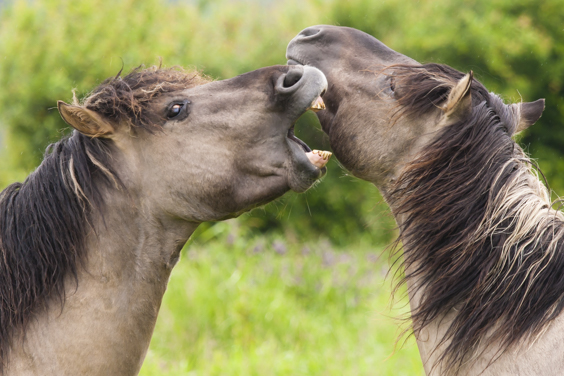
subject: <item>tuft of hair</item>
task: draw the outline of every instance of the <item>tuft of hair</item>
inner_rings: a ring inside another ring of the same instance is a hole
[[[114,77],[107,79],[86,97],[83,101],[83,106],[98,113],[116,124],[126,122],[137,128],[141,128],[151,131],[158,129],[165,119],[158,118],[151,111],[148,104],[161,94],[187,89],[207,83],[212,80],[197,71],[189,71],[180,67],[164,68],[153,66],[145,69],[141,66],[136,68],[126,76],[121,77],[121,71]],[[79,104],[75,99],[75,105]]]
[[[439,346],[445,346],[438,360],[447,374],[457,374],[465,363],[470,363],[488,349],[497,349],[490,364],[512,346],[537,338],[564,309],[564,215],[552,208],[548,190],[540,181],[531,161],[512,137],[519,119],[514,107],[505,105],[499,97],[490,93],[476,80],[472,84],[473,109],[469,117],[447,127],[406,166],[392,188],[391,199],[394,214],[404,216],[396,246],[398,252],[402,241],[406,274],[401,282],[412,281],[421,295],[420,305],[411,313],[414,332],[418,333],[432,322],[448,315],[453,318]],[[397,97],[404,115],[423,114],[437,108],[463,74],[445,65],[397,66],[398,90]]]
[[[17,334],[23,334],[30,319],[45,309],[49,303],[59,301],[62,307],[65,301],[65,280],[70,276],[78,283],[77,278],[79,269],[86,259],[85,240],[87,233],[92,230],[91,224],[94,214],[103,215],[103,189],[124,189],[111,163],[110,149],[112,141],[108,139],[90,138],[75,131],[71,135],[48,147],[42,164],[22,183],[14,183],[0,193],[0,375],[5,369],[10,348]],[[210,81],[196,72],[186,72],[180,68],[162,69],[156,66],[146,69],[137,68],[123,78],[118,75],[105,81],[86,98],[83,105],[118,123],[127,123],[134,127],[150,130],[158,128],[158,120],[151,117],[148,105],[151,100],[164,93],[189,88]]]

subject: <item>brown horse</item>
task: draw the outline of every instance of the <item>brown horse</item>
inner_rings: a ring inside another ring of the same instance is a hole
[[[198,74],[176,69],[138,69],[123,78],[119,75],[104,82],[80,104],[76,99],[72,105],[58,102],[62,118],[75,129],[72,135],[50,146],[43,162],[22,184],[14,183],[0,194],[0,363],[6,375],[136,375],[146,353],[169,276],[183,246],[200,222],[233,217],[280,196],[291,189],[302,193],[325,173],[324,160],[293,135],[293,123],[313,104],[321,106],[319,95],[327,89],[325,76],[315,68],[277,66],[265,68],[227,80],[212,82]]]
[[[304,30],[290,42],[286,53],[290,63],[311,65],[324,71],[330,85],[324,99],[328,109],[318,115],[337,157],[354,175],[372,182],[381,190],[395,217],[399,228],[414,331],[426,372],[430,374],[498,375],[564,375],[564,344],[561,333],[564,329],[564,218],[561,212],[553,210],[547,190],[537,177],[531,161],[511,136],[537,122],[544,108],[544,100],[506,105],[473,77],[444,65],[419,63],[389,48],[368,34],[349,28],[317,25]]]

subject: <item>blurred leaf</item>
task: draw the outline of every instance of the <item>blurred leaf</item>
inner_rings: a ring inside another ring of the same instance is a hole
[[[355,27],[375,36],[394,49],[420,61],[445,63],[463,71],[474,70],[476,76],[491,90],[499,93],[509,101],[532,101],[542,97],[547,98],[547,109],[538,124],[530,128],[520,140],[538,161],[555,191],[564,191],[564,68],[564,30],[561,23],[564,2],[560,0],[533,1],[529,0],[433,0],[404,3],[391,0],[355,0],[349,1],[291,0],[283,2],[268,1],[222,0],[181,1],[147,0],[142,2],[101,0],[69,1],[70,0],[10,1],[0,8],[0,139],[2,159],[0,166],[0,187],[23,178],[40,163],[44,148],[68,130],[54,108],[58,99],[70,100],[73,87],[82,97],[104,79],[117,73],[124,66],[125,72],[141,64],[152,65],[162,56],[165,66],[179,65],[195,67],[216,78],[223,79],[268,65],[283,64],[286,45],[303,27],[324,23]],[[323,235],[336,244],[346,244],[351,238],[362,237],[376,244],[387,244],[395,235],[393,222],[378,192],[372,185],[351,177],[332,159],[327,175],[319,185],[302,195],[290,194],[276,202],[242,217],[241,222],[249,235],[274,231],[288,238],[305,240]],[[306,114],[297,124],[297,134],[316,149],[329,149],[326,137],[318,128],[318,122],[312,114]]]

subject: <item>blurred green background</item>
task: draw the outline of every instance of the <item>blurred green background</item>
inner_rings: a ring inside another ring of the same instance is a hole
[[[46,146],[69,131],[55,109],[57,99],[70,101],[73,87],[80,98],[124,66],[126,71],[141,64],[154,65],[161,57],[165,66],[182,65],[196,68],[218,80],[269,65],[284,64],[285,45],[304,27],[322,23],[355,27],[375,36],[391,47],[421,62],[442,62],[463,71],[473,70],[478,79],[509,102],[546,98],[547,107],[540,121],[520,136],[520,143],[537,160],[555,192],[564,192],[564,51],[563,0],[448,0],[401,2],[390,0],[321,0],[249,1],[234,0],[62,1],[0,1],[0,188],[25,177],[39,164]],[[411,375],[422,371],[413,341],[388,359],[393,350],[396,324],[376,312],[384,311],[391,291],[381,272],[387,268],[387,257],[377,257],[395,236],[394,222],[375,187],[351,177],[332,159],[325,179],[303,195],[292,194],[230,222],[201,227],[174,273],[142,375],[300,374]],[[309,112],[298,121],[296,134],[316,149],[330,149],[314,115]]]

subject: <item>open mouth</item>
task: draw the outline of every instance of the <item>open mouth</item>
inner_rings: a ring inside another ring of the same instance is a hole
[[[296,124],[293,124],[287,133],[287,138],[288,138],[300,146],[305,153],[309,161],[315,166],[320,169],[324,168],[328,162],[332,154],[331,152],[327,151],[317,150],[313,150],[304,142],[295,136],[294,129]],[[325,109],[325,105],[321,97],[322,96],[318,96],[307,110],[311,110],[315,112]]]
[[[288,131],[287,136],[290,140],[291,140],[298,144],[306,153],[311,152],[312,152],[311,148],[304,142],[295,136],[294,131],[295,124],[294,123]]]

